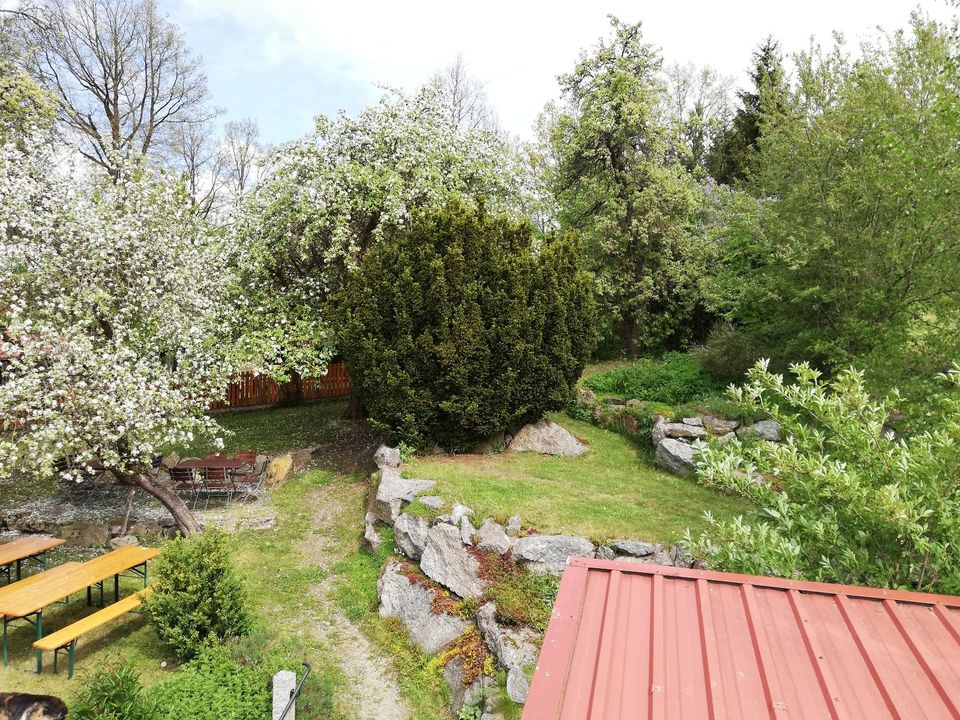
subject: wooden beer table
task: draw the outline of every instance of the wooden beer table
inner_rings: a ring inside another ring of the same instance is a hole
[[[0,576],[5,576],[9,584],[12,580],[12,570],[11,566],[15,566],[16,581],[21,580],[23,563],[29,561],[42,567],[46,566],[42,555],[46,552],[65,543],[65,539],[37,536],[27,536],[0,545]]]
[[[119,601],[119,576],[128,573],[143,580],[145,588],[147,583],[147,561],[160,554],[160,549],[137,546],[126,546],[61,571],[55,568],[4,588],[0,596],[0,612],[3,616],[3,663],[8,664],[8,626],[11,622],[22,619],[36,627],[36,640],[43,638],[42,614],[44,608],[77,592],[86,589],[88,606],[92,604],[92,588],[100,587],[100,604],[103,605],[103,583],[112,576],[114,580],[114,599]],[[42,652],[37,650],[37,673],[42,670]]]

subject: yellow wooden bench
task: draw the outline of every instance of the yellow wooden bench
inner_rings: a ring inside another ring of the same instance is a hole
[[[141,605],[144,597],[153,590],[150,586],[140,591],[116,602],[57,631],[38,640],[33,643],[33,648],[38,651],[54,651],[54,672],[57,673],[57,660],[59,651],[68,650],[68,678],[72,678],[74,667],[75,650],[77,641],[80,637],[137,608]]]

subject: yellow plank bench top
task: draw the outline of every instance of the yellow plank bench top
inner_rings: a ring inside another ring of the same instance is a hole
[[[52,651],[62,647],[82,636],[131,611],[140,606],[144,597],[153,590],[150,586],[104,608],[34,642],[32,648],[43,651]]]
[[[160,549],[137,546],[126,546],[79,564],[57,577],[47,577],[9,594],[0,595],[0,615],[16,618],[28,616],[55,602],[98,583],[110,577],[127,571],[144,563],[160,554]]]
[[[65,543],[65,539],[37,536],[27,536],[0,545],[0,566],[4,566],[50,550]]]
[[[56,566],[42,572],[36,573],[13,583],[4,586],[0,586],[0,598],[14,594],[19,592],[26,588],[39,582],[44,582],[67,575],[74,571],[81,563],[75,561],[71,561]]]

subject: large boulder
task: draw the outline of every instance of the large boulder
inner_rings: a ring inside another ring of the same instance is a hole
[[[503,527],[488,517],[481,526],[478,532],[478,540],[477,547],[481,550],[492,552],[502,555],[509,551],[513,545],[513,539],[506,532]]]
[[[512,441],[508,449],[512,452],[535,452],[549,455],[569,457],[577,457],[586,452],[588,448],[563,427],[545,418],[522,427]]]
[[[703,426],[713,435],[722,436],[734,431],[740,426],[739,421],[720,418],[704,414],[701,418]]]
[[[483,701],[485,693],[484,688],[492,685],[492,679],[482,677],[475,679],[471,684],[466,684],[466,668],[464,659],[458,655],[454,655],[444,668],[443,677],[450,691],[450,705],[454,717],[458,717],[462,709],[466,706],[478,706]]]
[[[656,464],[675,475],[688,476],[694,472],[695,468],[694,459],[695,449],[690,445],[672,438],[665,438],[656,446],[655,459]]]
[[[520,627],[513,629],[500,624],[496,619],[496,604],[489,602],[479,608],[476,615],[477,623],[486,644],[494,654],[500,664],[507,669],[515,667],[525,668],[536,664],[538,653],[536,642],[536,634],[528,628]]]
[[[382,470],[386,468],[399,468],[401,464],[401,456],[399,448],[392,448],[385,445],[381,445],[374,454],[374,461],[378,467]]]
[[[55,696],[18,693],[0,692],[0,718],[14,720],[64,720],[67,716],[67,707],[61,699]]]
[[[288,453],[274,458],[267,465],[265,481],[268,486],[276,486],[285,482],[291,475],[293,471],[293,459],[292,455]]]
[[[663,439],[668,438],[691,440],[700,439],[705,439],[708,434],[704,427],[695,425],[691,425],[684,422],[679,423],[657,422],[654,426],[651,432],[652,439],[655,445],[659,444]]]
[[[657,546],[652,543],[641,541],[626,539],[623,539],[612,542],[611,546],[615,553],[628,556],[641,558],[653,555]]]
[[[365,529],[363,537],[364,544],[373,552],[377,551],[382,543],[382,536],[377,527],[377,516],[371,512],[367,512],[365,516]]]
[[[370,510],[383,522],[392,525],[399,516],[403,503],[413,501],[417,494],[431,489],[435,486],[435,482],[430,480],[410,479],[402,478],[398,469],[387,467],[382,470],[376,493],[370,504]]]
[[[561,574],[569,558],[575,556],[594,557],[595,546],[586,538],[574,536],[550,535],[530,535],[519,539],[514,543],[512,558],[518,561],[524,563],[527,568],[535,572],[544,573]]]
[[[448,523],[438,523],[430,529],[425,547],[421,559],[421,568],[427,576],[464,598],[480,597],[484,589],[484,583],[478,576],[479,563],[464,547],[458,528]]]
[[[427,537],[430,527],[430,521],[425,518],[414,516],[403,512],[397,518],[394,524],[395,530],[395,540],[397,545],[407,557],[416,560],[420,560],[427,541]]]
[[[125,535],[112,538],[108,544],[111,550],[119,549],[119,548],[127,546],[134,546],[138,544],[138,541],[136,537],[132,535]]]
[[[403,572],[400,563],[392,562],[387,564],[377,583],[378,598],[380,602],[379,613],[381,617],[398,617],[408,630],[412,639],[426,654],[435,654],[454,641],[469,627],[469,623],[460,618],[447,614],[433,614],[432,607],[434,594],[430,589],[412,581]]]
[[[737,436],[743,439],[756,439],[773,442],[777,442],[781,441],[780,424],[773,420],[762,420],[752,425],[740,427],[736,432]]]

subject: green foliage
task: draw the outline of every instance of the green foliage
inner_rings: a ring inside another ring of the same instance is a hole
[[[707,166],[712,176],[720,183],[731,185],[742,182],[756,169],[758,145],[762,132],[762,119],[765,113],[781,110],[786,89],[786,84],[779,44],[769,36],[753,54],[754,66],[750,73],[752,89],[739,93],[741,105],[730,124],[713,145],[707,159]]]
[[[696,538],[689,538],[693,552],[723,570],[853,584],[947,592],[960,592],[960,556],[955,549],[960,525],[960,493],[956,481],[960,458],[960,367],[940,379],[944,384],[940,417],[932,430],[897,440],[885,426],[896,398],[875,402],[866,391],[862,374],[849,369],[828,382],[806,364],[792,366],[797,382],[791,385],[759,364],[750,372],[748,384],[731,392],[736,400],[768,414],[781,423],[786,441],[703,445],[698,458],[699,476],[706,485],[736,492],[756,502],[762,513],[756,521],[709,519],[710,527]]]
[[[160,709],[157,720],[180,720],[187,718],[194,720],[261,720],[269,711],[271,701],[270,680],[273,674],[262,668],[237,662],[226,647],[212,646],[201,650],[197,656],[169,678],[150,688],[149,695]]]
[[[10,140],[18,144],[25,142],[28,135],[35,137],[37,132],[45,136],[51,132],[55,117],[55,107],[51,97],[27,75],[17,69],[11,60],[0,57],[0,143]]]
[[[163,718],[156,703],[145,694],[138,673],[125,663],[101,667],[83,681],[76,697],[69,707],[69,720],[159,720]]]
[[[615,333],[628,356],[689,341],[700,298],[698,287],[704,256],[698,234],[693,232],[702,201],[702,190],[679,162],[669,159],[668,130],[660,109],[664,94],[659,53],[643,41],[639,24],[626,24],[612,17],[612,37],[601,41],[590,53],[584,53],[572,72],[559,78],[566,105],[552,123],[551,138],[557,165],[550,179],[562,228],[574,231],[581,240],[587,269],[593,271],[604,323]]]
[[[821,367],[840,368],[854,362],[870,368],[886,387],[939,373],[960,351],[958,289],[960,285],[960,205],[955,194],[960,178],[960,86],[956,41],[948,29],[915,15],[911,29],[864,44],[855,60],[840,43],[829,51],[818,48],[797,57],[797,82],[778,112],[762,115],[757,171],[749,188],[755,197],[723,197],[723,231],[717,239],[716,273],[707,285],[709,305],[786,360],[806,357]]]
[[[704,343],[691,349],[691,354],[703,369],[719,380],[730,382],[738,382],[742,380],[749,369],[761,358],[769,358],[771,354],[767,348],[761,345],[751,336],[729,323],[720,323],[713,328]]]
[[[645,360],[623,367],[595,374],[583,383],[596,392],[669,404],[685,403],[710,394],[715,394],[722,386],[703,369],[691,355],[674,352],[666,354],[661,362]]]
[[[433,443],[456,449],[565,406],[593,346],[594,309],[589,278],[578,269],[578,257],[572,245],[557,239],[534,249],[530,226],[491,215],[455,201],[441,211],[418,214],[404,231],[369,251],[343,299],[343,349],[353,380],[375,424],[395,438],[421,448]]]
[[[227,536],[214,529],[202,534],[174,540],[165,546],[163,554],[155,561],[153,591],[147,598],[146,607],[152,624],[160,637],[179,658],[186,660],[196,657],[208,642],[246,635],[251,623],[241,582],[231,561]]]

